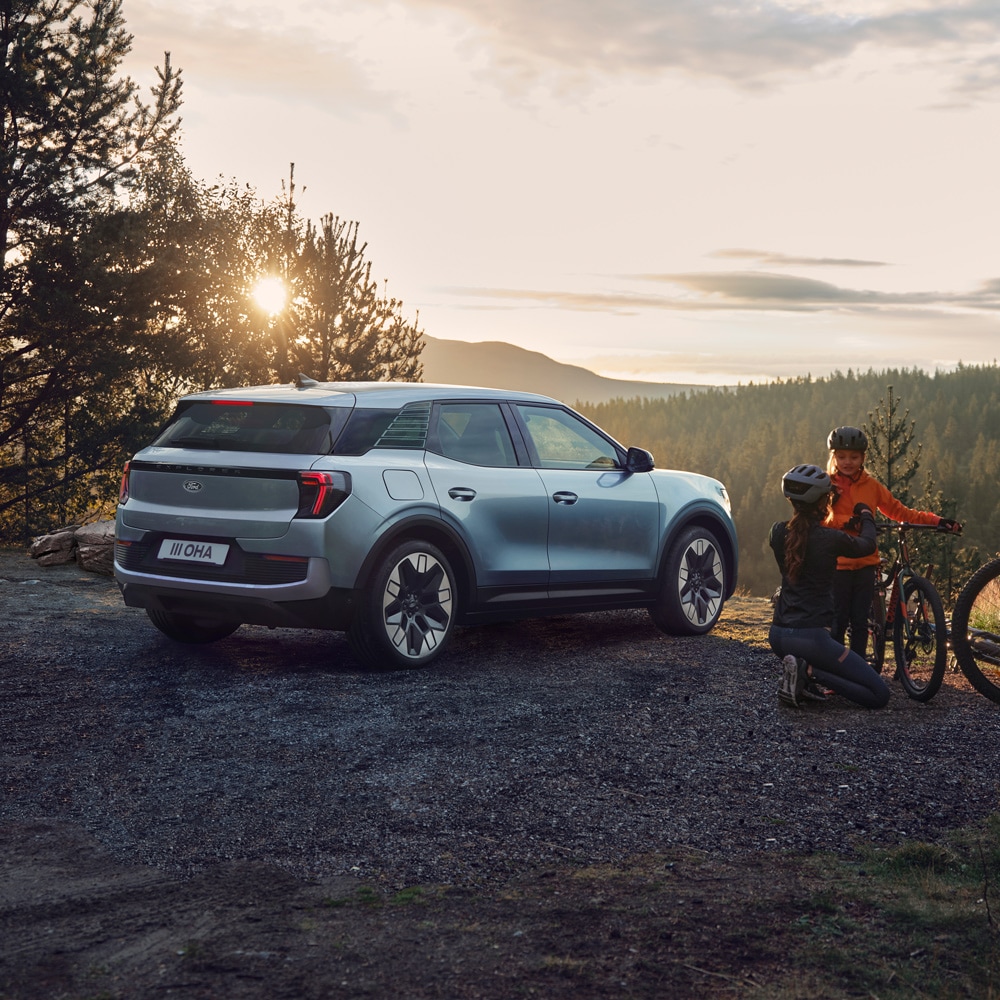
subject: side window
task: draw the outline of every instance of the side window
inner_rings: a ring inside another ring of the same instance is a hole
[[[438,437],[441,453],[446,457],[468,464],[491,467],[512,467],[518,465],[513,444],[499,405],[494,403],[458,402],[438,404]]]
[[[424,449],[429,424],[430,404],[426,402],[408,404],[399,410],[355,408],[335,446],[335,453],[341,455],[362,455],[374,448],[392,448],[414,450]]]
[[[620,468],[618,453],[613,444],[575,415],[563,409],[518,403],[517,408],[526,426],[542,468],[607,470]]]

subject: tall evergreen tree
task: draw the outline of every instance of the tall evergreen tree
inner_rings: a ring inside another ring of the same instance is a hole
[[[894,396],[894,387],[888,385],[888,402],[882,398],[875,410],[868,413],[868,420],[865,426],[869,442],[866,463],[867,471],[881,482],[902,502],[910,506],[909,486],[920,465],[921,444],[917,443],[914,453],[909,450],[914,437],[916,421],[910,418],[908,408],[901,416],[899,410],[902,401]]]
[[[79,225],[88,212],[102,208],[110,194],[133,176],[132,168],[141,151],[170,137],[178,127],[181,81],[167,57],[149,106],[139,101],[137,85],[130,78],[117,76],[119,65],[131,47],[131,36],[126,32],[119,0],[0,0],[0,230],[4,248],[0,316],[25,289],[24,263],[51,233]]]
[[[299,370],[321,381],[418,381],[423,373],[419,357],[424,345],[417,318],[411,322],[402,315],[402,301],[389,296],[371,276],[372,264],[365,256],[367,245],[359,239],[359,222],[351,222],[327,213],[317,225],[301,221],[295,206],[294,164],[281,204],[285,219],[282,274],[291,287],[291,303],[279,321],[285,353],[281,360],[289,370],[278,373],[282,379]]]
[[[132,38],[125,30],[119,0],[0,0],[0,228],[4,251],[0,281],[0,444],[9,473],[0,478],[0,509],[22,500],[26,533],[38,529],[33,512],[38,497],[58,487],[64,496],[73,483],[84,480],[95,449],[114,434],[113,422],[96,436],[73,424],[101,412],[111,418],[114,380],[126,369],[147,324],[149,300],[138,297],[137,272],[128,252],[136,243],[135,227],[121,203],[136,178],[139,159],[171,139],[176,129],[181,85],[167,58],[149,106],[140,101],[135,83],[116,74]]]

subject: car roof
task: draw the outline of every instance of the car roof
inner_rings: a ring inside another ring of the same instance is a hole
[[[303,383],[291,383],[210,390],[186,395],[183,401],[242,400],[257,402],[292,403],[328,406],[356,406],[364,408],[397,408],[412,402],[454,399],[514,400],[528,402],[558,403],[554,398],[538,394],[493,388],[435,383],[388,382],[333,382],[321,383],[310,380]]]

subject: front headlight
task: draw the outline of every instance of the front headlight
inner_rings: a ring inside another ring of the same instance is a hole
[[[721,484],[717,484],[717,491],[719,495],[720,501],[731,516],[732,512],[730,498],[727,489]]]

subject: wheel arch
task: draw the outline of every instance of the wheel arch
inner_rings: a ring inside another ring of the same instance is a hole
[[[417,517],[395,524],[378,539],[366,556],[355,582],[354,588],[356,592],[367,586],[376,567],[388,551],[404,542],[417,539],[433,544],[446,556],[456,577],[459,618],[468,604],[470,594],[474,593],[476,577],[471,556],[464,542],[442,520],[431,517]]]

